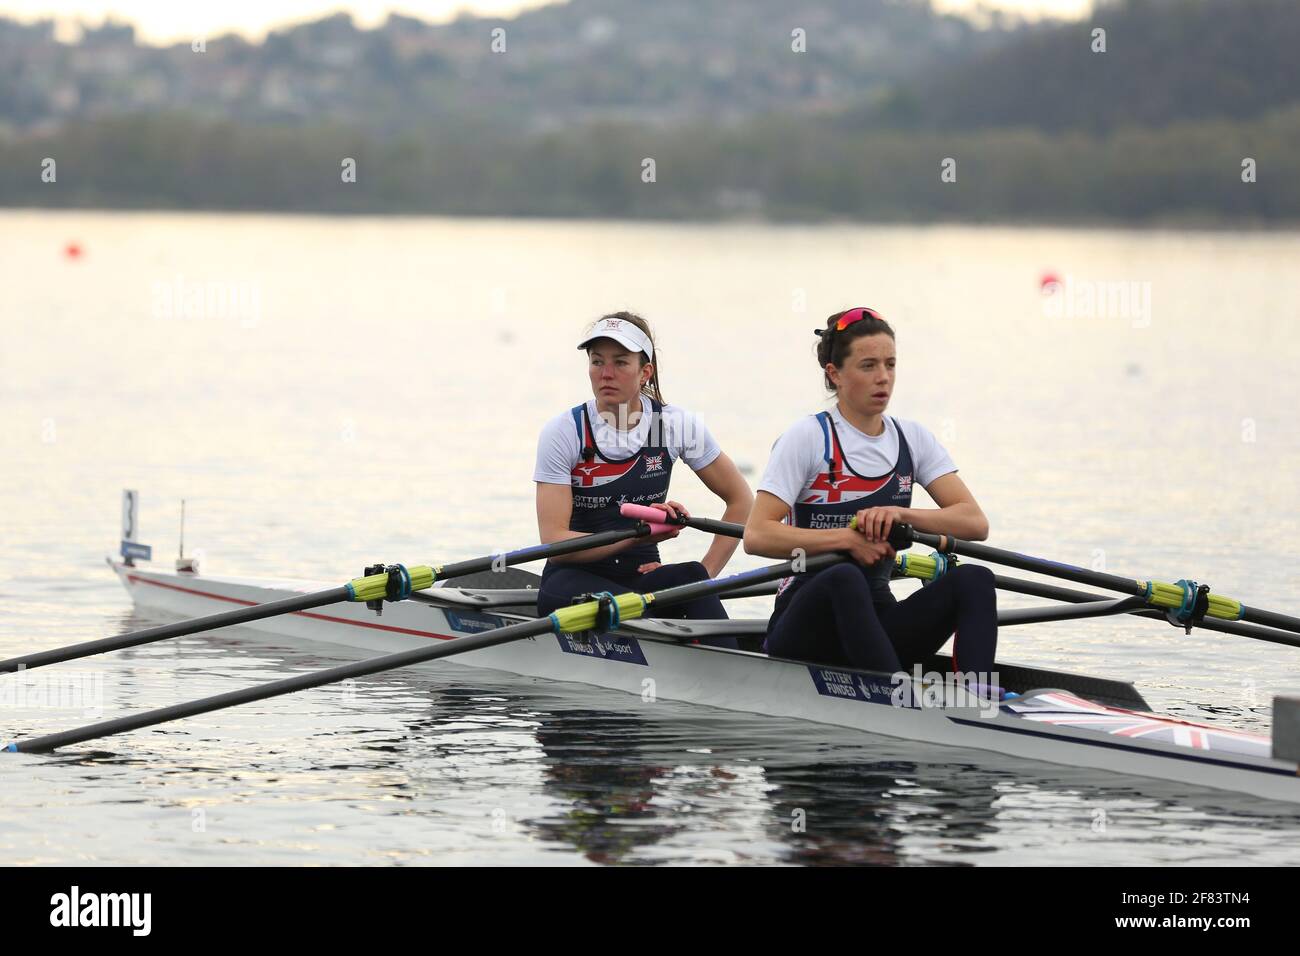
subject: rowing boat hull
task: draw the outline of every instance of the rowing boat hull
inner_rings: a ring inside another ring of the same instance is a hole
[[[707,705],[735,711],[799,719],[902,738],[1245,793],[1300,804],[1300,781],[1296,765],[1270,758],[1269,738],[1099,705],[1065,692],[1035,694],[991,708],[925,706],[919,686],[909,705],[899,706],[899,694],[887,675],[812,666],[761,655],[617,633],[587,641],[568,635],[544,635],[458,655],[458,663],[526,676],[598,686],[634,694],[646,707],[660,699]],[[258,621],[244,626],[293,640],[344,645],[377,654],[406,650],[515,622],[516,617],[407,601],[385,605],[382,617],[355,602]],[[330,588],[332,583],[209,576],[144,569],[109,561],[137,605],[189,618]],[[962,695],[957,702],[979,703]]]

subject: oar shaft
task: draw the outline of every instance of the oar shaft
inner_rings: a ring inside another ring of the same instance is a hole
[[[1038,597],[1075,603],[1089,603],[1104,600],[1104,595],[1073,590],[1040,582],[995,575],[994,580],[997,588]],[[1256,639],[1287,646],[1300,647],[1300,638],[1287,633],[1244,622],[1219,621],[1208,617],[1197,623],[1197,628]],[[1131,615],[1167,622],[1166,615],[1158,609],[1142,608],[1125,612]]]
[[[930,546],[941,552],[956,554],[1134,596],[1147,597],[1147,582],[1009,551],[952,537],[917,531],[909,525],[894,525],[889,542],[898,550],[906,549],[909,541]],[[1207,615],[1196,626],[1287,644],[1296,643],[1275,632],[1279,630],[1300,633],[1300,618],[1241,604],[1241,620],[1275,630],[1255,631],[1246,625]],[[670,518],[653,516],[656,509],[624,505],[624,515],[691,527],[705,532],[743,538],[744,526],[709,518]],[[1164,619],[1165,613],[1154,606],[1146,616]],[[1239,624],[1235,629],[1215,625],[1228,625]]]
[[[351,663],[251,687],[109,720],[62,732],[14,742],[3,748],[13,752],[44,753],[65,746],[324,685],[351,678],[357,678],[494,646],[553,631],[555,624],[552,616],[363,661]],[[787,576],[794,572],[794,560],[780,564],[738,573],[724,578],[691,583],[645,595],[645,607],[667,606]],[[832,552],[804,559],[802,570],[815,571],[849,559],[847,555]]]
[[[581,536],[548,544],[541,544],[515,550],[434,567],[436,580],[444,580],[485,571],[504,566],[512,566],[593,549],[637,537],[647,536],[650,532],[649,528],[642,525]]]
[[[743,538],[744,526],[740,524],[715,519],[690,517],[682,523],[686,526],[712,534],[736,538]]]
[[[1300,618],[1282,614],[1275,612],[1243,605],[1241,619],[1245,621],[1274,628],[1278,628],[1291,631],[1300,631]]]
[[[1107,616],[1143,608],[1143,600],[1135,596],[1128,597],[1106,598],[1092,602],[1082,602],[1074,605],[1064,604],[1002,610],[998,611],[997,622],[999,628],[1015,625],[1032,624],[1063,620],[1076,620]]]
[[[1148,589],[1153,583],[1137,579],[1123,577],[1008,551],[947,536],[914,531],[910,532],[913,541],[933,547],[937,550],[973,558],[1135,596],[1150,597]],[[1240,620],[1290,632],[1300,632],[1300,618],[1275,612],[1240,605]],[[1205,622],[1213,620],[1225,623],[1222,614],[1217,617],[1208,616],[1195,622],[1195,626],[1206,626]],[[1212,596],[1212,600],[1232,601]],[[1168,591],[1171,585],[1158,585]]]
[[[63,732],[11,743],[7,749],[15,752],[44,753],[61,747],[226,708],[431,660],[543,633],[551,628],[549,620],[542,619],[443,642],[439,644],[334,667],[272,682],[109,720]]]
[[[354,599],[347,585],[335,588],[261,604],[257,604],[175,623],[20,656],[0,661],[0,673],[9,673],[226,627],[250,623],[285,614],[308,610]],[[573,553],[649,534],[648,526],[640,525],[561,541],[547,545],[539,545],[434,568],[436,580]]]
[[[1004,550],[944,535],[938,535],[913,530],[912,537],[915,542],[930,546],[941,552],[948,552],[1032,572],[1047,574],[1080,583],[1137,596],[1145,595],[1145,587],[1135,579],[1127,578]]]
[[[243,624],[279,615],[312,609],[349,599],[347,589],[342,587],[234,609],[196,619],[144,629],[139,631],[11,658],[0,662],[0,673],[8,673],[81,658],[110,651],[132,647],[218,628]]]

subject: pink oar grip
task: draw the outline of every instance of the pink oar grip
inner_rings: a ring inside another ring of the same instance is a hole
[[[653,508],[648,506],[629,503],[625,503],[620,506],[620,512],[622,516],[645,521],[651,524],[664,524],[668,514],[661,509]]]

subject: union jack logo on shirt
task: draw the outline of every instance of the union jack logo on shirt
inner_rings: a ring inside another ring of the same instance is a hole
[[[912,489],[913,477],[912,475],[901,475],[899,478],[899,493],[910,493]]]
[[[866,479],[851,475],[841,475],[832,481],[829,473],[823,472],[808,486],[809,494],[800,503],[809,504],[836,503],[842,501],[851,501],[875,492],[886,485],[893,475],[877,479]]]
[[[580,462],[571,469],[571,484],[576,487],[589,487],[603,485],[620,478],[631,470],[636,465],[637,457],[629,462]]]
[[[646,472],[662,471],[664,466],[663,463],[663,453],[654,456],[646,455],[644,458]]]

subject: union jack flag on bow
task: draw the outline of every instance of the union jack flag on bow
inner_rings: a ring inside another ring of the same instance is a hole
[[[1025,719],[1071,729],[1093,731],[1117,737],[1137,738],[1201,750],[1267,757],[1271,756],[1271,742],[1267,737],[1227,728],[1214,727],[1151,714],[1108,707],[1078,697],[1063,691],[1044,691],[1003,702],[1003,709]]]

